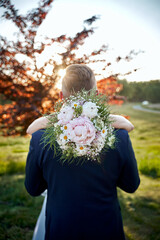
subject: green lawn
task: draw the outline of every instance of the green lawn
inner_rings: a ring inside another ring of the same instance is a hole
[[[159,149],[160,115],[152,113],[138,111],[132,109],[132,104],[126,104],[121,107],[117,106],[112,108],[112,113],[128,115],[135,126],[135,129],[130,135],[133,145],[138,163],[141,180],[141,184],[138,190],[133,194],[129,194],[125,193],[120,190],[118,191],[122,212],[125,232],[128,239],[133,240],[160,240],[160,180],[160,158]],[[0,137],[0,224],[0,240],[31,240],[37,217],[40,211],[42,205],[43,197],[32,198],[27,193],[24,187],[24,172],[25,164],[29,143],[29,137]]]
[[[154,177],[160,177],[160,146],[159,148],[160,142],[160,114],[154,113],[145,112],[136,110],[131,107],[135,104],[125,104],[121,106],[116,106],[112,107],[112,112],[116,114],[120,114],[129,115],[130,119],[130,121],[134,124],[135,128],[130,134],[130,135],[135,152],[138,163],[139,169],[143,174]]]

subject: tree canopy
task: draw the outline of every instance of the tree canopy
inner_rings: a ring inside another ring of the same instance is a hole
[[[91,63],[95,63],[102,60],[105,63],[104,69],[112,64],[105,59],[103,60],[95,58],[108,49],[104,44],[100,49],[92,51],[90,54],[83,54],[80,58],[76,54],[87,38],[94,33],[93,22],[97,20],[98,16],[94,16],[84,21],[84,25],[82,30],[78,32],[72,37],[64,35],[54,38],[50,38],[44,35],[42,39],[37,38],[37,32],[40,26],[43,22],[52,6],[53,0],[41,0],[38,5],[38,7],[31,10],[24,15],[19,14],[19,12],[11,2],[10,0],[2,0],[0,3],[0,7],[3,8],[4,12],[2,17],[13,22],[17,28],[16,40],[8,40],[5,36],[0,36],[0,95],[3,100],[3,104],[0,105],[0,122],[3,135],[14,135],[18,134],[25,135],[28,125],[35,119],[41,116],[42,114],[54,111],[54,104],[58,98],[58,91],[55,84],[60,80],[59,69],[65,69],[68,65],[77,63],[79,64],[83,63],[87,64]],[[109,94],[109,103],[118,103],[119,99],[116,99],[116,94],[122,89],[121,84],[117,83],[116,76],[110,76],[99,83],[99,88],[102,92],[107,94],[107,89],[110,89]],[[38,63],[38,58],[43,54],[44,54],[47,48],[50,48],[51,54],[47,60],[40,65]],[[62,47],[63,51],[55,52],[51,46],[57,45]],[[132,53],[126,57],[127,62],[132,54]],[[120,61],[122,57],[117,57],[116,62]],[[50,73],[45,69],[50,68]]]

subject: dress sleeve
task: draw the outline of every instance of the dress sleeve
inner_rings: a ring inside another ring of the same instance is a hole
[[[124,163],[118,180],[118,187],[119,187],[126,192],[131,193],[135,192],[137,189],[140,183],[139,173],[138,172],[137,163],[134,152],[132,146],[131,141],[128,134],[127,135],[127,142],[126,146],[122,146],[127,149],[124,150],[125,154],[123,155],[124,159]]]
[[[32,138],[30,142],[30,146],[29,151],[27,158],[25,172],[26,172],[25,181],[25,185],[26,189],[31,196],[38,196],[47,188],[47,184],[43,176],[43,172],[42,169],[38,163],[38,156],[37,152],[39,151],[37,144],[34,143],[34,138],[32,135]]]

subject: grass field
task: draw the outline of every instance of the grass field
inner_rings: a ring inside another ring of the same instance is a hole
[[[112,108],[112,113],[128,115],[135,126],[135,130],[129,134],[131,138],[138,164],[141,180],[141,184],[138,190],[133,194],[128,194],[118,190],[119,197],[122,211],[125,232],[128,239],[131,240],[160,240],[160,168],[160,160],[159,143],[160,138],[159,134],[160,130],[160,115],[152,113],[138,111],[132,109],[132,104],[126,104],[121,107],[117,106]],[[29,137],[0,137],[0,240],[31,240],[35,224],[42,205],[43,197],[32,198],[27,193],[24,187],[24,174],[25,162],[29,145]]]

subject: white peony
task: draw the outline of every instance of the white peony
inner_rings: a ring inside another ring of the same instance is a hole
[[[95,115],[96,117],[98,113],[98,109],[95,103],[91,102],[85,102],[83,106],[82,115],[83,115],[91,119],[95,117]]]
[[[66,124],[73,118],[73,114],[74,110],[73,111],[72,107],[68,106],[64,106],[66,107],[63,107],[57,117],[58,117],[59,122],[58,123],[58,124],[62,124],[62,125]]]

